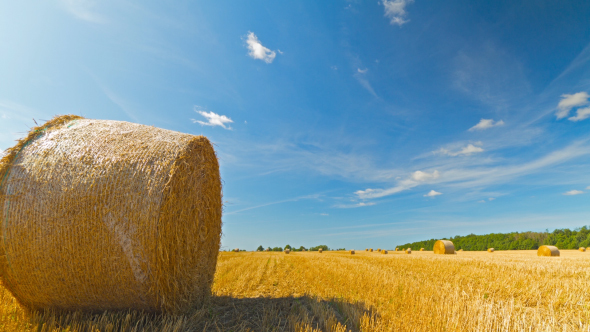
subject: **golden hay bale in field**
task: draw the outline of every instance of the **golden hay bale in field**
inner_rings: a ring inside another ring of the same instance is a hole
[[[388,251],[386,250],[382,250],[381,253],[384,254],[388,254]]]
[[[370,248],[369,251],[372,252],[373,252],[373,248]]]
[[[420,251],[424,251],[426,249],[422,248],[421,247]]]
[[[397,247],[396,246],[395,251],[399,251],[399,248]]]
[[[434,254],[453,254],[455,253],[455,249],[454,245],[451,241],[445,240],[439,240],[435,242],[433,249]]]
[[[318,252],[321,253],[323,252],[323,249],[319,248],[321,249],[318,249]]]
[[[463,252],[463,249],[459,249],[458,252]]]
[[[236,248],[232,250],[235,252],[239,252],[240,251],[239,248]]]
[[[380,247],[379,249],[377,249],[378,252],[382,252],[381,251]]]
[[[586,250],[586,248],[582,247],[580,247],[579,250],[581,252],[585,252]]]
[[[560,253],[558,248],[554,246],[543,245],[539,247],[537,254],[539,256],[560,256]]]
[[[353,255],[355,254],[355,250],[350,250],[350,254]]]
[[[368,251],[368,248],[366,248],[365,251]]]
[[[214,149],[207,138],[126,122],[84,119],[78,116],[68,115],[55,118],[41,126],[34,128],[0,160],[0,227],[3,238],[0,254],[0,273],[3,285],[26,307],[37,309],[90,310],[136,309],[151,312],[185,312],[197,305],[210,293],[220,245],[222,205],[219,168]]]
[[[407,248],[405,251],[406,254],[411,254],[412,253],[412,249],[411,248]]]
[[[289,254],[291,250],[289,249],[284,249],[285,254]]]
[[[488,247],[487,252],[493,253],[495,250],[494,248],[489,248]]]

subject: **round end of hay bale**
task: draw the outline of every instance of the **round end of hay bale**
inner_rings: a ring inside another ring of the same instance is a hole
[[[539,248],[537,254],[539,256],[547,256],[552,257],[550,256],[556,257],[560,256],[560,253],[558,248],[554,246],[544,245],[540,247]]]
[[[491,253],[492,253],[496,250],[493,248],[488,248],[487,251]]]
[[[0,162],[0,175],[4,179],[0,186],[0,213],[4,218],[1,226],[6,240],[0,260],[0,273],[3,283],[23,305],[36,309],[79,310],[91,311],[136,309],[151,312],[181,313],[192,309],[209,295],[220,247],[222,205],[219,166],[213,147],[207,138],[121,121],[94,120],[73,116],[59,116],[39,127],[33,128],[27,137],[17,143]]]
[[[455,253],[455,249],[454,245],[451,241],[445,240],[439,240],[435,242],[433,249],[434,254],[453,254]]]

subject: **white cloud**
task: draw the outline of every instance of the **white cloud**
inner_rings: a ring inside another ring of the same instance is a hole
[[[568,120],[576,122],[577,121],[585,120],[586,119],[590,117],[590,107],[585,107],[587,108],[581,108],[577,110],[577,115],[573,117],[568,118]]]
[[[90,0],[61,0],[62,6],[71,14],[78,19],[94,23],[104,23],[104,19],[99,15],[93,11],[95,6],[95,2]]]
[[[430,192],[422,196],[427,197],[434,197],[440,195],[441,195],[443,194],[434,190],[431,190]]]
[[[405,8],[408,4],[413,2],[413,0],[383,0],[382,3],[384,7],[385,12],[384,16],[390,19],[391,25],[396,24],[400,26],[408,22],[405,18],[407,14]]]
[[[321,216],[329,216],[329,214],[327,213],[320,213]]]
[[[232,128],[228,126],[226,127],[225,123],[233,123],[233,120],[224,115],[220,115],[213,112],[207,112],[203,110],[200,107],[196,106],[195,111],[206,119],[207,119],[207,122],[202,121],[193,119],[190,120],[194,123],[198,123],[205,126],[220,126],[225,129],[231,130]]]
[[[561,95],[562,98],[557,107],[557,111],[555,114],[557,119],[561,119],[567,117],[569,113],[572,108],[577,107],[583,106],[589,104],[589,100],[590,96],[587,92],[579,92],[574,94],[565,94]],[[576,119],[571,121],[577,121]]]
[[[487,200],[492,201],[496,199],[493,197],[491,197]]]
[[[340,208],[355,208],[359,207],[372,206],[376,204],[377,203],[369,202],[359,202],[361,203],[349,204],[345,204],[335,205],[335,207]]]
[[[437,153],[452,156],[466,155],[470,155],[474,153],[477,153],[484,152],[484,149],[480,147],[476,146],[472,144],[468,144],[467,146],[458,151],[454,152],[450,151],[447,149],[442,148],[439,150],[434,152]]]
[[[486,203],[486,201],[485,200],[482,200],[478,201],[478,203]]]
[[[502,120],[496,121],[495,123],[493,119],[481,119],[479,123],[469,129],[469,131],[482,130],[498,126],[501,126],[505,124]]]
[[[361,74],[367,73],[368,69],[368,68],[363,69],[357,68],[358,73],[363,73]]]
[[[589,186],[585,188],[588,190],[590,190],[590,186]]]
[[[434,172],[430,173],[420,171],[416,171],[412,173],[411,178],[416,181],[421,182],[438,179],[440,175],[436,169]]]
[[[249,51],[248,55],[254,59],[259,59],[264,61],[269,64],[272,63],[276,56],[276,52],[271,50],[268,48],[263,46],[256,36],[253,32],[249,32],[247,36],[247,46]]]
[[[582,194],[585,192],[578,190],[573,190],[569,191],[563,194],[564,195],[577,195]]]

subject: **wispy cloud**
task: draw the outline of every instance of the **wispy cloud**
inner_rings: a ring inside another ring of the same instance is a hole
[[[371,202],[358,202],[360,203],[348,204],[339,204],[334,206],[334,207],[339,208],[356,208],[361,207],[372,206],[376,204],[377,203]]]
[[[363,74],[367,73],[368,72],[368,68],[363,69],[357,68],[357,72]]]
[[[366,89],[369,93],[375,97],[377,97],[377,95],[370,83],[367,79],[365,74],[368,72],[368,69],[363,69],[357,68],[357,72],[353,75],[356,80],[360,83],[362,87]]]
[[[103,23],[106,21],[102,16],[95,12],[96,5],[95,1],[87,0],[61,0],[62,6],[71,14],[78,19],[93,23]]]
[[[416,181],[421,182],[438,179],[440,177],[440,173],[436,170],[435,170],[431,173],[420,171],[419,170],[412,173],[411,178]]]
[[[585,107],[587,108],[581,108],[577,109],[577,115],[572,117],[568,118],[568,120],[576,122],[579,121],[584,120],[590,117],[590,107]]]
[[[229,126],[226,127],[225,123],[233,123],[233,120],[224,115],[220,115],[213,112],[207,112],[200,107],[195,105],[195,111],[202,116],[208,121],[206,122],[202,121],[193,119],[190,120],[194,123],[197,123],[206,126],[219,126],[225,129],[231,130],[232,128]]]
[[[501,126],[505,124],[503,120],[495,121],[492,119],[481,119],[479,123],[469,129],[469,131],[483,130],[498,126]]]
[[[584,192],[579,190],[571,190],[566,192],[562,195],[572,196],[575,195],[584,194]]]
[[[407,15],[406,8],[407,5],[413,2],[413,0],[383,0],[382,3],[383,4],[385,13],[384,16],[390,19],[390,23],[393,24],[400,26],[410,21],[405,19]]]
[[[556,113],[555,114],[557,119],[561,119],[567,117],[572,109],[576,107],[580,107],[589,104],[589,100],[590,96],[587,92],[581,92],[570,94],[565,94],[561,95],[562,98],[558,104]],[[577,121],[576,119],[571,121]]]
[[[397,186],[387,189],[374,189],[370,188],[363,190],[359,190],[354,193],[361,199],[371,199],[383,197],[391,195],[410,189],[419,185],[422,183],[426,183],[437,179],[440,177],[440,173],[436,170],[430,173],[421,171],[416,171],[411,174],[409,178],[399,181]]]
[[[247,40],[246,41],[249,52],[248,55],[252,58],[261,60],[269,64],[272,63],[276,56],[276,52],[271,50],[268,48],[262,45],[258,38],[253,32],[249,32],[247,36]]]
[[[451,151],[447,149],[442,148],[434,152],[437,153],[450,156],[468,156],[474,153],[479,153],[484,152],[484,149],[478,146],[476,146],[472,144],[468,144],[468,145],[457,151]]]
[[[422,196],[427,197],[434,197],[439,195],[443,195],[442,194],[441,192],[434,191],[436,190],[431,190],[431,191],[424,195]]]

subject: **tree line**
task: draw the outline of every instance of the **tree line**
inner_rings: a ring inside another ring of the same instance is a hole
[[[588,225],[574,230],[566,229],[556,229],[552,232],[547,231],[543,232],[530,232],[494,233],[483,235],[470,234],[465,236],[458,236],[442,239],[452,241],[456,250],[462,249],[466,251],[484,251],[491,247],[497,250],[532,250],[537,249],[543,245],[553,245],[560,249],[577,249],[580,247],[590,247],[590,229]],[[428,240],[404,244],[399,246],[401,248],[410,248],[413,250],[418,250],[423,247],[426,250],[433,250],[434,243],[439,239],[432,239]]]
[[[330,250],[328,246],[326,245],[319,245],[314,247],[306,248],[303,246],[298,247],[300,248],[293,247],[288,244],[284,247],[276,247],[270,248],[272,247],[267,247],[268,252],[269,251],[285,251],[283,250],[288,249],[291,251],[317,251],[321,248],[324,252]],[[265,249],[261,244],[257,249],[257,251],[265,251]]]

